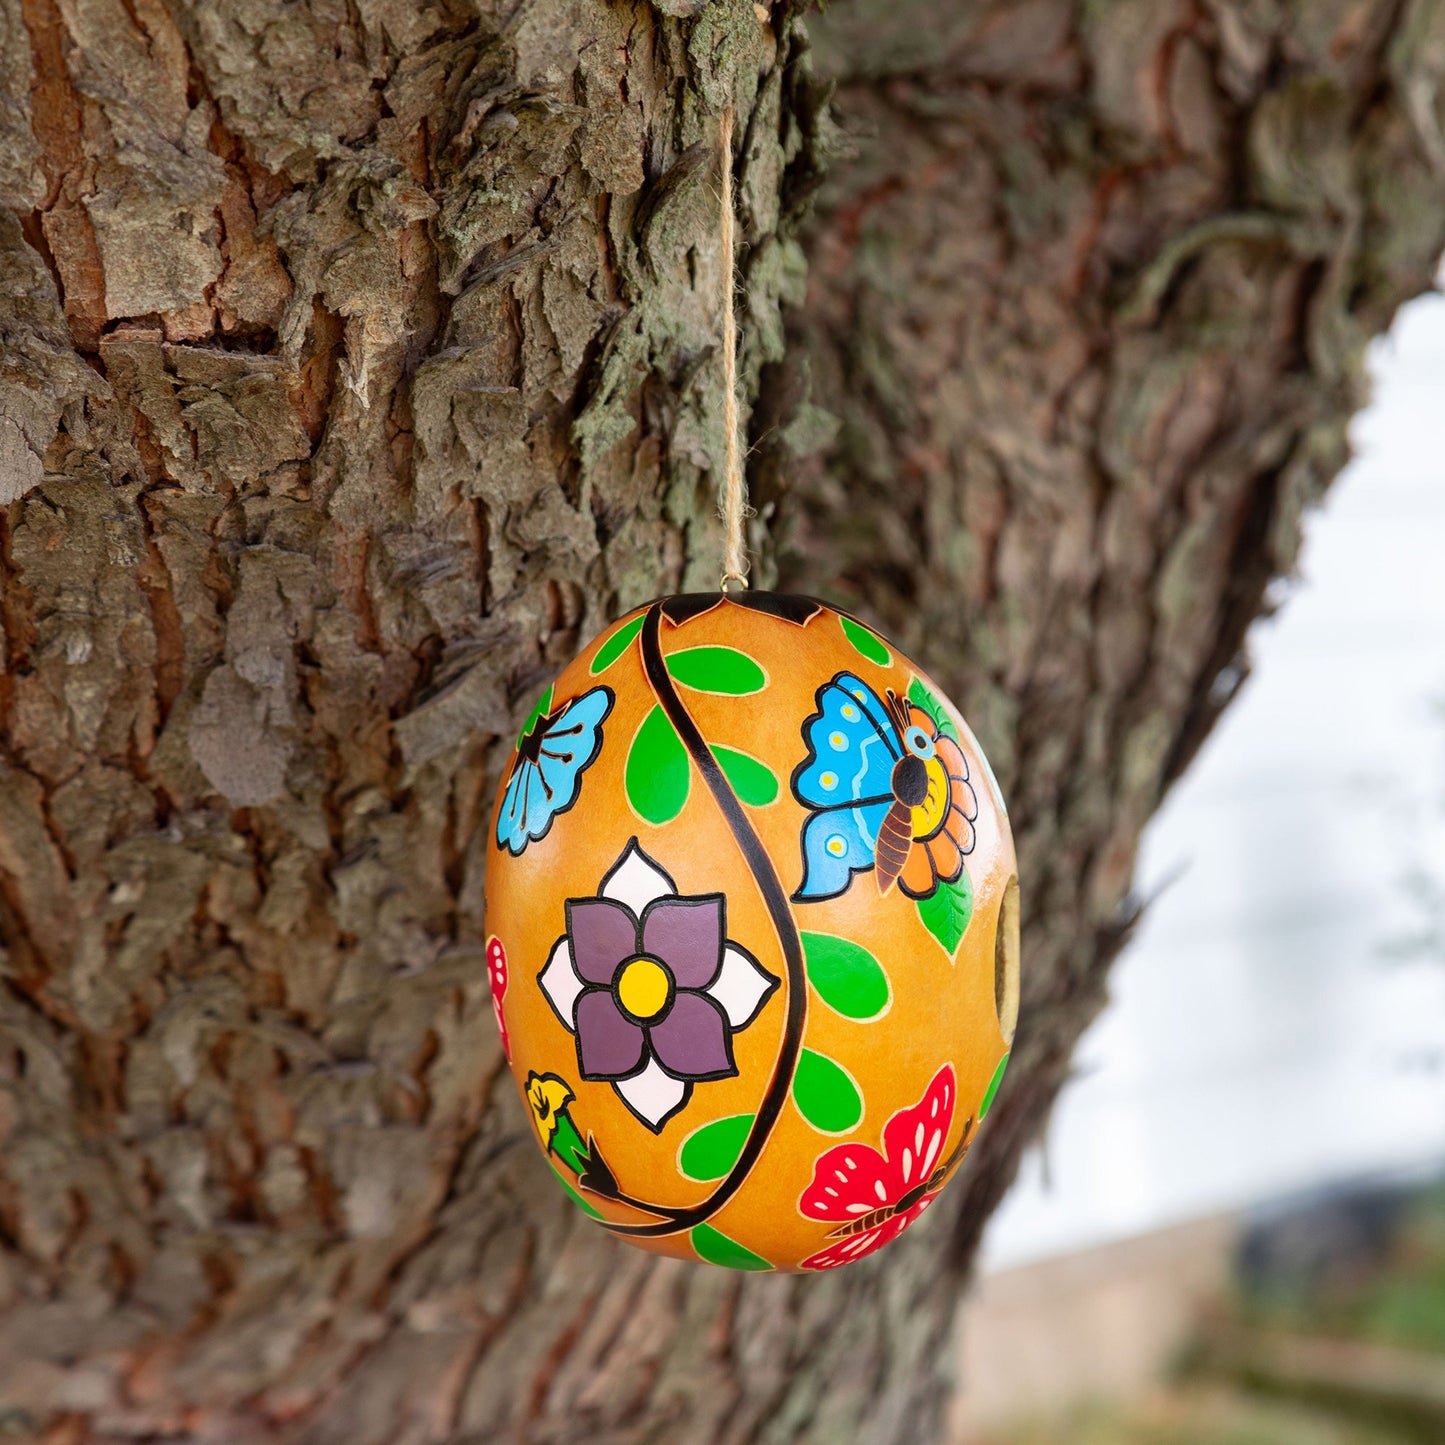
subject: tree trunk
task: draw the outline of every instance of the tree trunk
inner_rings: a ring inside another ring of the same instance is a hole
[[[919,1442],[942,1435],[953,1319],[978,1233],[1058,1087],[1133,915],[1128,890],[1138,831],[1243,678],[1242,636],[1296,556],[1302,514],[1342,464],[1366,343],[1429,278],[1445,237],[1445,5],[1432,0],[850,1],[814,23],[823,70],[839,78],[834,128],[794,3],[314,0],[0,0],[0,950],[0,1425],[22,1439],[398,1445],[481,1440]],[[1011,1073],[963,1179],[898,1246],[826,1278],[753,1278],[641,1256],[607,1240],[552,1187],[501,1059],[481,952],[485,815],[524,700],[611,615],[662,591],[716,585],[721,452],[715,117],[734,98],[760,573],[863,609],[948,683],[991,754],[1013,808],[1026,898],[1025,1009]],[[804,238],[800,229],[830,149],[833,173]]]

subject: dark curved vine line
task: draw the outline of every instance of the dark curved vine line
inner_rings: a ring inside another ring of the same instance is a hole
[[[788,989],[784,1034],[774,1074],[736,1163],[705,1201],[686,1209],[670,1209],[615,1193],[601,1197],[665,1217],[657,1224],[624,1224],[602,1221],[611,1232],[632,1237],[656,1237],[688,1229],[712,1216],[737,1192],[761,1153],[789,1095],[801,1050],[807,1002],[802,942],[784,888],[772,862],[714,756],[672,684],[659,643],[661,601],[648,610],[640,636],[642,659],[648,681],[722,812],[758,886],[778,934],[786,966]]]

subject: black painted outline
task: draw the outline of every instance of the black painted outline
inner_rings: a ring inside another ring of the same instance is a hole
[[[783,1037],[773,1076],[756,1113],[745,1144],[731,1170],[701,1204],[683,1209],[668,1208],[620,1194],[601,1196],[663,1218],[655,1224],[603,1223],[611,1232],[632,1238],[655,1237],[683,1232],[711,1217],[736,1193],[761,1154],[789,1096],[801,1051],[807,1007],[806,977],[800,935],[777,871],[694,721],[672,685],[659,642],[663,601],[650,607],[640,636],[645,675],[718,805],[752,873],[777,931],[785,962],[789,987]]]
[[[529,845],[539,841],[549,833],[555,820],[576,806],[581,797],[583,777],[599,756],[603,743],[603,724],[611,714],[615,701],[615,694],[609,685],[600,684],[576,695],[556,710],[555,718],[559,723],[570,708],[595,691],[601,691],[607,694],[607,706],[595,724],[594,745],[590,754],[578,768],[576,775],[576,788],[572,799],[566,806],[552,811],[539,834],[527,833],[520,848],[513,850],[510,841],[505,842],[496,836],[497,828],[493,827],[494,843],[500,852],[505,850],[513,857],[520,857]],[[521,758],[519,746],[517,760],[502,792],[502,801],[498,806],[497,824],[501,822],[501,811],[512,782],[525,766],[539,766],[530,760]],[[549,714],[546,722],[555,715]]]
[[[839,606],[806,594],[746,590],[742,592],[721,594],[716,592],[677,594],[658,599],[652,605],[662,607],[665,619],[673,626],[681,626],[695,618],[713,610],[725,601],[799,627],[806,627],[824,613],[847,619],[874,635],[895,659],[900,655],[897,648],[872,624]],[[892,664],[878,664],[859,651],[859,656],[871,666],[888,666]]]
[[[739,593],[695,593],[672,595],[654,604],[673,626],[679,626],[710,611],[726,602],[803,628],[822,612],[830,609],[821,601],[803,595],[762,591],[744,591]]]

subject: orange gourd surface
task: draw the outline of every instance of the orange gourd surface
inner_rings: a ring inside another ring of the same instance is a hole
[[[747,1270],[818,1270],[841,1266],[890,1242],[925,1210],[965,1157],[998,1087],[1013,1036],[1018,1000],[1018,881],[1008,818],[989,766],[967,725],[926,675],[866,625],[810,599],[767,593],[674,596],[629,614],[592,642],[536,704],[503,777],[488,843],[486,964],[505,1049],[547,1160],[581,1207],[619,1237],[661,1253]]]

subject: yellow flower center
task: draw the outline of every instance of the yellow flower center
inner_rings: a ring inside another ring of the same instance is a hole
[[[661,1013],[669,1001],[670,981],[667,973],[659,963],[648,957],[637,957],[625,964],[617,983],[617,995],[622,1006],[634,1019],[649,1020]]]
[[[949,779],[941,761],[936,756],[925,761],[928,789],[924,800],[912,809],[912,830],[915,840],[932,836],[941,825],[950,805]]]

